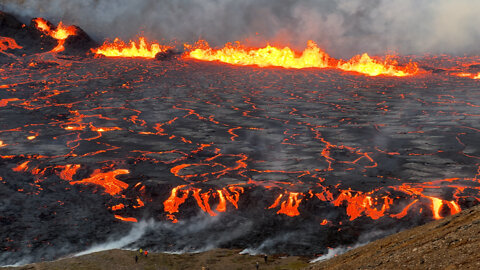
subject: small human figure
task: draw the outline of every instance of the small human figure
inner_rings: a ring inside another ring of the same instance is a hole
[[[259,262],[257,260],[256,265],[256,269],[258,270],[259,268]]]
[[[138,261],[138,257],[139,256],[135,255],[135,263],[139,262]]]
[[[265,253],[264,258],[265,263],[267,263],[268,259],[268,257]]]
[[[143,254],[143,249],[141,247],[139,250],[140,255],[141,254]]]
[[[144,252],[144,256],[147,257],[148,255],[148,251],[146,249]]]

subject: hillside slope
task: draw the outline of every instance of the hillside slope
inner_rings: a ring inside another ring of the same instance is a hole
[[[328,269],[480,269],[480,206],[475,206],[456,215],[432,222],[373,242],[326,261],[317,263],[306,268],[311,270]]]

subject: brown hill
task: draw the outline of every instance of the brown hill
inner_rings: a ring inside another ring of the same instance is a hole
[[[392,235],[355,249],[326,261],[314,264],[306,268],[310,270],[329,269],[480,269],[480,205],[475,207],[465,210],[456,215],[452,216]]]

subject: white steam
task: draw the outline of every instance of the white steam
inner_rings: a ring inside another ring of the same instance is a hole
[[[101,251],[115,249],[119,249],[129,245],[139,240],[145,233],[148,229],[152,228],[156,223],[152,220],[148,221],[141,221],[134,224],[132,228],[128,234],[118,239],[111,239],[106,242],[101,244],[97,244],[91,247],[84,251],[78,253],[73,256],[80,256]]]
[[[253,45],[262,45],[267,41],[284,45],[288,44],[297,48],[303,48],[307,40],[312,39],[335,57],[346,57],[366,51],[381,54],[387,51],[395,51],[402,54],[442,53],[465,54],[480,54],[479,42],[480,38],[480,18],[477,14],[480,9],[480,0],[437,0],[433,1],[399,0],[299,0],[181,0],[177,1],[165,0],[85,0],[79,1],[57,0],[0,0],[0,9],[19,15],[25,20],[32,17],[45,17],[55,22],[62,20],[69,24],[79,25],[99,41],[108,38],[120,37],[124,39],[134,38],[140,32],[151,39],[163,40],[195,41],[201,37],[219,47],[226,42],[246,39]]]

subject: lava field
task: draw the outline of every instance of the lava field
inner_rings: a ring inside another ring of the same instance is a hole
[[[479,58],[427,57],[414,59],[422,71],[412,77],[372,76],[331,68],[290,69],[279,67],[242,66],[193,59],[177,54],[159,59],[95,57],[89,49],[98,46],[80,28],[81,35],[65,39],[65,52],[58,48],[58,39],[47,36],[32,25],[20,27],[13,17],[1,12],[0,21],[0,227],[1,246],[0,261],[1,265],[53,259],[83,251],[97,244],[114,241],[125,248],[143,247],[153,251],[192,252],[218,247],[243,249],[252,253],[314,255],[326,253],[328,248],[353,245],[450,215],[477,204],[480,199],[480,102],[479,81],[467,75],[480,71]]]

